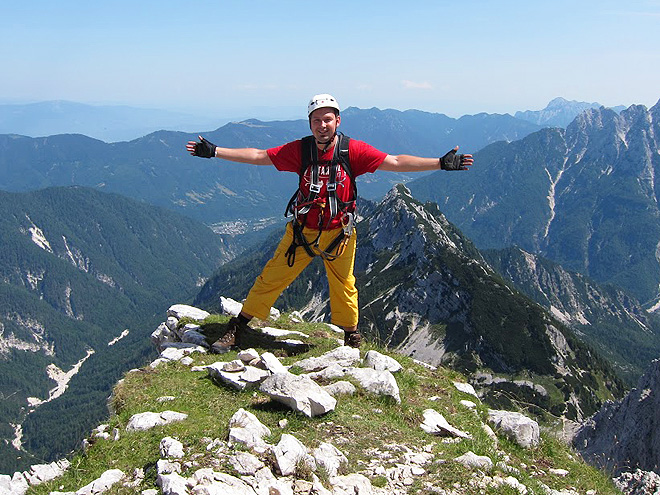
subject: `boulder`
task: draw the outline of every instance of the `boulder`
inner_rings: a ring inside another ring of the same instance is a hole
[[[364,361],[365,366],[379,371],[386,370],[392,373],[396,373],[402,369],[401,364],[393,358],[380,353],[374,350],[369,350],[366,354]]]
[[[177,473],[171,473],[169,474],[159,474],[156,481],[158,486],[161,488],[163,495],[188,495],[187,482],[186,478],[183,477]]]
[[[313,450],[313,455],[317,466],[324,468],[330,478],[338,475],[338,472],[342,465],[348,465],[348,460],[344,454],[333,445],[323,441],[317,448]]]
[[[374,492],[370,480],[364,475],[355,473],[344,476],[337,476],[329,479],[333,489],[331,495],[370,495]]]
[[[209,313],[201,309],[192,306],[181,304],[177,304],[170,307],[167,312],[167,317],[172,316],[180,320],[183,318],[189,318],[194,320],[201,321],[211,315]]]
[[[270,352],[266,352],[261,355],[261,361],[264,367],[273,374],[280,373],[288,373],[287,369],[279,360],[275,355]]]
[[[260,390],[268,395],[273,399],[286,405],[296,411],[301,412],[307,416],[312,417],[324,414],[330,411],[334,410],[337,401],[310,378],[304,375],[299,376],[289,373],[277,373],[267,378],[260,386]]]
[[[270,429],[261,423],[255,415],[241,408],[231,418],[229,424],[229,438],[228,443],[230,447],[238,444],[243,445],[249,449],[254,449],[259,452],[265,451],[267,445],[262,438],[271,434]]]
[[[232,299],[221,296],[220,299],[220,312],[225,315],[236,316],[239,314],[242,309],[242,304]]]
[[[195,495],[256,495],[256,493],[252,487],[240,479],[224,473],[214,471],[212,480],[207,480],[208,484],[204,484],[198,485],[193,488],[191,493]]]
[[[271,451],[274,455],[277,467],[283,476],[289,476],[295,474],[300,463],[308,463],[310,457],[304,444],[292,435],[284,433],[277,445],[271,448]]]
[[[464,393],[466,393],[478,398],[478,396],[474,388],[471,384],[467,383],[454,381],[453,383],[456,389]]]
[[[391,372],[384,370],[380,371],[369,368],[353,368],[349,370],[349,375],[356,379],[360,385],[367,391],[379,395],[384,395],[393,397],[397,403],[401,402],[399,390],[397,382]]]
[[[538,446],[540,442],[540,435],[539,426],[537,422],[517,412],[494,410],[488,410],[488,422],[493,426],[495,430],[504,434],[523,448],[532,448]]]
[[[183,444],[179,441],[171,437],[164,437],[161,441],[159,446],[160,450],[160,453],[163,458],[180,458],[184,457],[184,451]]]

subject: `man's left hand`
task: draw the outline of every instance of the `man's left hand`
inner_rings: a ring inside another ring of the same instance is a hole
[[[458,148],[458,145],[439,159],[441,169],[449,171],[464,170],[468,170],[473,164],[473,159],[471,154],[457,154]]]

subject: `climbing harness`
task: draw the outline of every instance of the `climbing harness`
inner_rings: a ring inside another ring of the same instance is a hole
[[[302,161],[299,176],[299,187],[288,202],[284,215],[286,217],[293,216],[291,223],[293,230],[293,240],[286,253],[288,266],[293,266],[297,247],[302,247],[310,257],[321,256],[324,260],[333,261],[343,253],[354,230],[355,218],[354,214],[357,195],[357,189],[350,165],[349,154],[349,146],[350,138],[338,132],[338,140],[330,162],[320,162],[318,158],[318,149],[313,136],[308,136],[302,139]],[[322,231],[327,224],[340,214],[342,227],[339,233],[324,250],[320,248],[319,243]],[[341,166],[352,184],[352,199],[345,202],[337,197],[337,176]],[[309,212],[319,210],[318,235],[311,242],[306,239],[303,232]],[[320,168],[328,166],[328,179],[325,185],[327,195],[321,195],[323,182],[320,178]],[[309,194],[305,196],[302,190],[303,180],[309,168],[310,172]],[[326,205],[329,212],[329,218],[325,219]]]

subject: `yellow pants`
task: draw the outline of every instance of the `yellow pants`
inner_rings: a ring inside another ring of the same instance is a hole
[[[295,261],[292,267],[288,266],[286,253],[293,240],[293,227],[288,222],[285,233],[272,258],[266,265],[251,289],[243,306],[243,311],[252,316],[265,320],[269,315],[271,308],[279,296],[296,278],[312,260],[303,247],[297,247]],[[350,237],[343,253],[333,261],[323,260],[329,285],[331,316],[331,323],[341,327],[352,327],[358,324],[358,295],[353,274],[356,245],[356,236],[354,231]],[[322,231],[318,245],[325,249],[340,232],[340,230]],[[318,236],[318,231],[306,228],[302,231],[309,243]]]

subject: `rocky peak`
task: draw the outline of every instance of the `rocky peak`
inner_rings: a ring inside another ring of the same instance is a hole
[[[660,430],[657,426],[660,422],[660,360],[655,360],[639,381],[636,388],[632,390],[621,400],[614,402],[609,402],[580,429],[574,441],[574,445],[589,462],[619,474],[624,471],[632,471],[636,470],[660,472]]]

